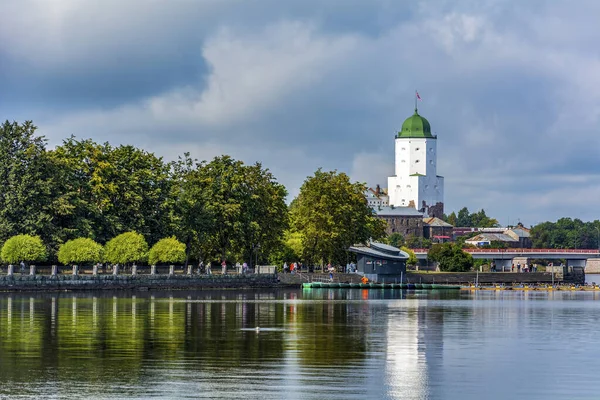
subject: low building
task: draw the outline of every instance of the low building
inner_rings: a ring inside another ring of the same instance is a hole
[[[512,248],[519,246],[519,241],[508,235],[503,233],[491,233],[485,232],[477,235],[465,241],[465,243],[477,246],[481,246],[490,245],[494,242],[498,242],[506,244],[507,247]]]
[[[386,207],[381,206],[372,208],[377,217],[385,220],[387,224],[386,231],[387,234],[398,233],[405,237],[412,235],[416,237],[423,237],[423,214],[411,207],[398,207],[390,206]]]
[[[380,243],[375,242],[371,242],[366,245],[358,245],[350,247],[349,250],[357,255],[357,273],[366,277],[370,280],[381,283],[400,283],[406,280],[406,263],[409,257],[408,254],[395,247]]]
[[[513,239],[518,240],[519,243],[517,247],[522,248],[532,248],[532,242],[530,232],[530,230],[526,228],[520,223],[514,228],[510,228],[503,233],[512,237]]]
[[[368,205],[372,208],[382,206],[389,206],[389,197],[386,190],[381,188],[380,185],[376,185],[375,189],[371,188],[366,189],[364,193]]]
[[[448,241],[452,239],[453,226],[439,218],[435,217],[423,218],[423,232],[424,237],[438,243],[442,243]]]

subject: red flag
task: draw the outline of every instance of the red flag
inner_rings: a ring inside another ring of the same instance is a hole
[[[418,92],[416,90],[415,94],[416,92],[416,98],[421,101],[422,100]]]

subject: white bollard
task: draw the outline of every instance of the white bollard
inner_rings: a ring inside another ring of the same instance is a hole
[[[134,264],[132,266],[132,276],[136,276],[137,274],[137,266],[138,265]]]
[[[58,272],[58,266],[56,265],[52,265],[51,270],[51,276],[57,276]]]
[[[192,275],[192,265],[188,265],[187,270],[187,275]]]
[[[174,265],[170,265],[169,268],[169,275],[174,275]]]
[[[119,264],[115,264],[114,266],[113,264],[113,275],[118,275],[119,273]]]
[[[72,268],[72,274],[73,276],[77,276],[78,274],[78,267],[77,265],[73,265]]]
[[[36,266],[34,265],[30,265],[30,276],[35,276],[36,274]]]
[[[11,263],[9,266],[8,264],[7,272],[7,276],[13,276],[14,274],[14,267]]]
[[[156,275],[156,265],[151,265],[151,275]]]
[[[93,267],[92,274],[93,276],[97,276],[98,274],[98,264],[94,264]]]

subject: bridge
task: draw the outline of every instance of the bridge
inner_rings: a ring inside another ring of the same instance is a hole
[[[534,259],[544,259],[548,260],[565,259],[567,266],[576,266],[585,267],[587,260],[591,258],[600,258],[600,249],[543,249],[521,248],[491,249],[487,248],[467,248],[463,251],[467,252],[477,259],[488,259],[493,260],[498,267],[510,267],[515,259],[523,260]],[[427,259],[428,249],[413,249],[417,258],[421,260]]]

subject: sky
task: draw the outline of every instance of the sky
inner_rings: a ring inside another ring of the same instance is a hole
[[[226,153],[247,163],[261,162],[288,188],[290,201],[317,168],[345,172],[358,181],[385,186],[393,170],[394,135],[413,111],[415,88],[421,94],[419,113],[427,118],[438,137],[438,174],[445,177],[445,212],[483,209],[503,225],[522,222],[527,226],[564,217],[592,220],[599,218],[600,180],[600,27],[597,22],[600,6],[598,0],[410,0],[253,0],[1,0],[0,11],[0,120],[33,121],[52,148],[70,136],[138,146],[171,160],[186,152],[203,161]]]

